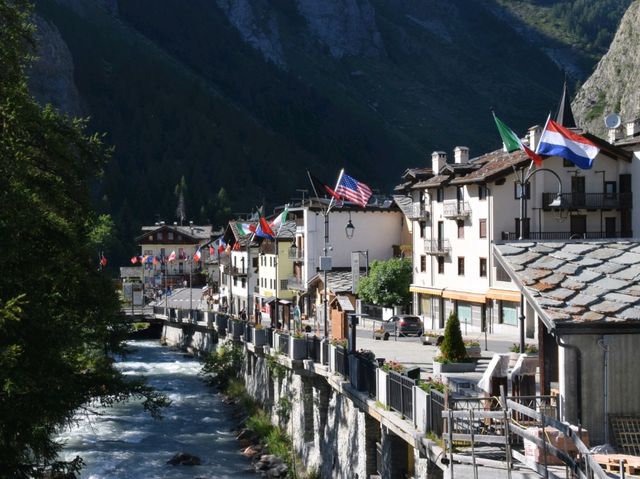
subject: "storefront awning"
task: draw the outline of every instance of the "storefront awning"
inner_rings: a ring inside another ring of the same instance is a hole
[[[443,289],[441,288],[434,288],[430,287],[420,286],[411,285],[409,289],[411,291],[409,292],[424,294],[434,296],[442,296],[442,293]]]
[[[494,289],[489,289],[486,294],[486,298],[507,301],[516,302],[520,303],[520,297],[521,295],[519,291],[508,290]]]
[[[461,291],[449,290],[446,289],[441,293],[444,298],[462,301],[484,304],[486,300],[485,295],[480,293],[465,292]]]

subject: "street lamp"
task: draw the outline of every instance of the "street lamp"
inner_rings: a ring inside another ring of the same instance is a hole
[[[552,208],[559,208],[562,204],[562,183],[560,177],[555,171],[545,168],[538,168],[528,172],[525,176],[524,169],[520,170],[520,174],[518,180],[520,191],[519,199],[520,201],[519,240],[527,239],[529,235],[529,228],[527,224],[527,230],[525,235],[525,220],[527,217],[527,196],[529,189],[530,180],[534,174],[541,172],[547,172],[552,174],[556,179],[558,183],[558,192],[554,200],[548,206]],[[524,296],[521,292],[520,299],[520,341],[519,348],[521,354],[525,352],[525,321]]]
[[[347,239],[352,239],[354,235],[355,229],[355,227],[352,222],[351,218],[351,214],[349,211],[349,219],[347,224],[345,227],[345,231]]]

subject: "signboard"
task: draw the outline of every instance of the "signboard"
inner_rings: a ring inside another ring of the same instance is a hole
[[[351,252],[351,263],[352,285],[352,291],[354,294],[357,292],[357,288],[360,276],[360,253],[356,252]]]

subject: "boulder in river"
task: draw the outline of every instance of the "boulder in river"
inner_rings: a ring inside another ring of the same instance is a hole
[[[167,463],[171,465],[187,465],[191,466],[196,465],[201,465],[201,459],[194,455],[185,452],[176,453]]]

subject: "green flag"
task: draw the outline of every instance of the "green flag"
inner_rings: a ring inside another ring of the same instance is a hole
[[[516,134],[505,124],[501,120],[496,117],[494,112],[493,116],[498,130],[504,144],[507,152],[511,152],[523,149],[522,144],[520,140]]]

